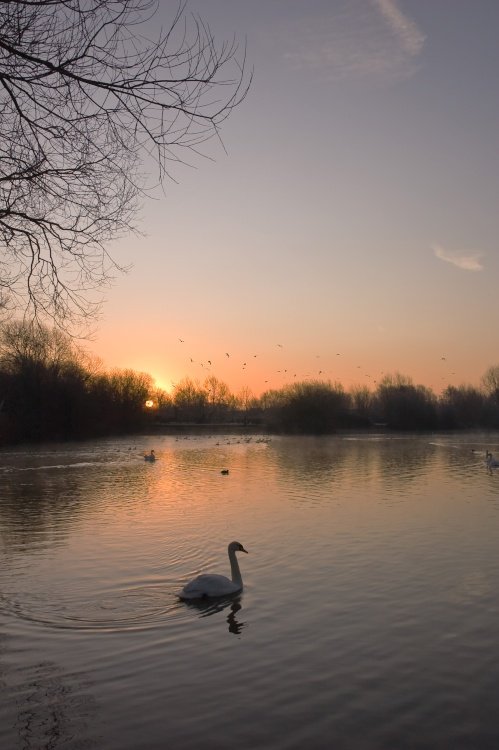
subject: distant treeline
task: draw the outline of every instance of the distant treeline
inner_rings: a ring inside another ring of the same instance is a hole
[[[470,385],[448,386],[439,397],[425,386],[413,384],[411,378],[398,374],[386,375],[373,391],[365,387],[355,387],[346,392],[341,384],[317,380],[294,383],[255,397],[247,387],[234,396],[226,384],[211,375],[202,384],[187,377],[176,385],[172,395],[156,388],[150,375],[129,369],[105,371],[100,364],[78,348],[72,339],[59,330],[32,324],[10,321],[0,326],[0,441],[4,444],[24,441],[67,440],[137,432],[168,424],[253,424],[271,432],[325,434],[341,429],[369,429],[382,427],[394,430],[442,430],[476,428],[499,429],[499,366],[491,366],[483,376],[480,389]]]

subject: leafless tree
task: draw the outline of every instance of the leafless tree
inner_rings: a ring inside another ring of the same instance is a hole
[[[49,318],[65,326],[95,313],[95,292],[107,284],[120,267],[108,252],[108,242],[132,230],[140,201],[152,186],[145,176],[150,158],[157,164],[156,185],[170,175],[174,162],[186,162],[210,136],[218,135],[220,125],[245,96],[251,77],[245,73],[245,53],[234,40],[217,44],[209,27],[199,17],[188,15],[183,0],[177,8],[167,29],[150,38],[157,10],[157,0],[0,0],[0,291],[36,318]]]
[[[5,322],[0,328],[0,369],[12,374],[19,375],[27,370],[43,368],[54,375],[64,370],[82,371],[86,369],[87,361],[87,356],[71,337],[58,328],[52,328],[35,322],[19,321],[14,321]]]
[[[481,382],[482,386],[490,397],[499,403],[499,365],[494,365],[489,367],[482,377]]]

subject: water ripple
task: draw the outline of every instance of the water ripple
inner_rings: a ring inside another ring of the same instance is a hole
[[[153,627],[166,618],[177,605],[177,601],[171,596],[166,596],[162,587],[131,588],[115,592],[107,598],[86,598],[75,591],[65,592],[63,596],[49,601],[46,595],[23,592],[5,592],[0,595],[0,612],[11,617],[55,629],[69,629],[115,632],[140,629],[145,630]]]
[[[105,750],[134,750],[147,740],[149,747],[285,750],[439,748],[494,750],[497,745],[496,687],[499,683],[497,634],[499,562],[499,474],[488,475],[483,464],[484,445],[495,451],[497,435],[386,436],[276,437],[269,443],[245,442],[233,436],[179,440],[163,436],[143,436],[135,444],[117,440],[54,449],[1,452],[2,494],[0,501],[1,586],[0,603],[0,680],[5,698],[0,706],[0,741],[3,747],[30,746],[16,735],[15,726],[34,724],[28,708],[35,702],[37,734],[32,747],[50,746],[37,741],[48,721],[54,730],[52,747],[71,747],[66,738],[78,737],[79,747],[87,747],[92,735]],[[250,551],[240,562],[245,584],[243,594],[233,599],[192,604],[179,601],[175,594],[191,577],[204,572],[230,573],[226,544],[236,538]],[[55,707],[62,711],[68,685],[79,696],[81,676],[93,694],[91,730],[81,721],[73,725],[71,701],[62,745],[49,720]],[[41,655],[53,665],[61,700],[54,700],[55,682],[35,667]],[[147,466],[140,455],[154,447],[160,460]]]

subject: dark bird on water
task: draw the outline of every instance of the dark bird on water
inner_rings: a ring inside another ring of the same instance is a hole
[[[229,470],[227,469],[222,469],[220,473],[223,475],[227,475],[229,474]]]

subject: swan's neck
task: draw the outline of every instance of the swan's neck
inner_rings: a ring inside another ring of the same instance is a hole
[[[229,557],[231,569],[231,576],[233,583],[237,584],[242,586],[242,579],[240,571],[239,564],[237,559],[235,550],[229,550]]]

